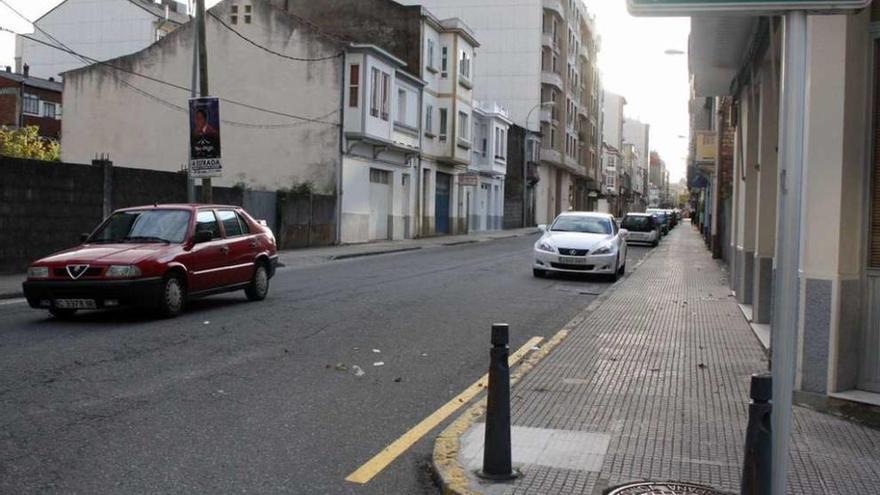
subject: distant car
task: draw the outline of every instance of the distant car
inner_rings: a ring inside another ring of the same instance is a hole
[[[182,311],[188,299],[229,291],[244,290],[249,300],[263,300],[266,296],[278,261],[275,239],[270,229],[237,206],[187,205],[158,205],[117,210],[91,234],[83,234],[80,245],[35,261],[30,266],[22,289],[30,307],[46,309],[56,317],[67,318],[82,310],[127,307],[155,308],[164,317],[174,317]]]
[[[661,224],[661,235],[667,235],[671,229],[671,222],[668,214],[663,210],[654,208],[650,208],[646,210],[646,214],[647,213],[655,216]]]
[[[543,277],[552,272],[607,274],[616,280],[625,273],[627,249],[626,238],[629,232],[619,228],[612,215],[592,212],[567,212],[558,216],[549,227],[544,225],[538,226],[544,233],[534,245],[533,275],[537,277]]]
[[[620,226],[628,231],[627,243],[644,243],[649,244],[655,247],[659,244],[661,236],[661,226],[655,215],[644,213],[629,213],[623,219]]]

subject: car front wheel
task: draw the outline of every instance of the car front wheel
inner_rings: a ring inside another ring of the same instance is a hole
[[[169,318],[175,317],[183,310],[186,294],[184,285],[179,276],[173,274],[165,277],[162,287],[162,293],[160,298],[159,311],[162,316]]]
[[[254,274],[249,286],[245,290],[247,298],[251,301],[261,301],[267,296],[269,288],[269,281],[268,272],[265,263],[258,263],[255,270]]]

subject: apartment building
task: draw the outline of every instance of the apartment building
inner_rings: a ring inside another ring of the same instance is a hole
[[[508,139],[509,129],[512,123],[505,109],[496,103],[490,102],[475,102],[473,115],[474,121],[473,138],[473,154],[469,169],[470,175],[477,183],[472,191],[465,191],[465,202],[468,212],[469,232],[503,229],[505,186],[508,162]]]
[[[289,12],[343,39],[376,45],[404,63],[405,70],[423,81],[423,96],[420,106],[420,150],[413,164],[413,187],[418,193],[413,200],[416,211],[413,233],[424,236],[465,233],[469,227],[467,194],[472,186],[460,183],[458,177],[468,172],[474,148],[473,128],[474,124],[475,52],[479,45],[473,30],[462,20],[457,18],[440,19],[421,6],[405,6],[391,0],[330,0],[319,2],[307,0],[288,0],[285,5]]]
[[[13,72],[11,67],[7,66],[0,74],[0,126],[6,126],[14,128],[28,126],[37,126],[39,136],[54,139],[59,139],[61,135],[62,95],[63,85],[52,79],[45,79],[33,77],[26,66],[21,74]]]
[[[724,257],[730,268],[730,284],[756,334],[770,348],[780,314],[776,307],[781,284],[775,272],[782,255],[798,258],[796,321],[797,330],[795,398],[829,405],[839,404],[840,400],[856,403],[880,405],[880,209],[880,114],[877,104],[880,93],[880,1],[867,8],[848,14],[808,15],[806,25],[806,78],[804,132],[802,141],[780,143],[780,135],[789,131],[779,118],[782,99],[783,19],[771,17],[692,18],[689,56],[693,89],[692,111],[711,110],[712,124],[693,118],[692,132],[716,132],[714,169],[702,160],[692,160],[691,194],[700,189],[712,201],[708,236],[716,256]],[[785,154],[802,155],[801,204],[786,211],[777,208],[784,189],[791,190],[791,172],[779,158]],[[798,236],[783,245],[779,231],[797,221]]]
[[[22,72],[25,64],[29,66],[31,76],[43,78],[59,78],[62,73],[88,65],[90,63],[72,54],[45,45],[58,45],[58,41],[76,52],[97,60],[106,60],[134,53],[150,45],[189,20],[187,4],[182,1],[170,0],[64,0],[48,12],[34,21],[35,30],[28,37],[16,36],[15,71]]]
[[[581,0],[524,0],[512,3],[507,0],[488,0],[481,2],[462,2],[454,0],[400,0],[406,4],[422,4],[440,17],[458,17],[473,28],[482,46],[474,75],[475,97],[482,101],[497,101],[508,109],[515,124],[542,135],[539,156],[538,181],[534,186],[534,222],[549,223],[559,212],[575,209],[595,209],[601,187],[601,130],[600,83],[596,59],[600,47],[595,21]]]

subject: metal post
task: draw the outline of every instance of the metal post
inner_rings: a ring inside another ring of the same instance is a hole
[[[791,426],[793,389],[795,373],[799,306],[799,270],[802,191],[804,160],[804,129],[806,82],[807,38],[807,14],[801,10],[786,14],[784,25],[783,74],[781,93],[779,155],[779,193],[776,260],[775,307],[771,338],[772,364],[772,395],[776,407],[772,419],[772,494],[779,495],[785,494]]]
[[[198,51],[199,45],[197,41],[197,33],[193,33],[192,75],[191,78],[191,98],[195,98],[197,96],[198,78]],[[196,203],[195,182],[190,173],[188,163],[187,168],[187,199],[188,203]],[[189,140],[187,143],[188,157],[191,161],[192,158]],[[192,125],[188,120],[187,122],[187,130]],[[189,115],[187,112],[187,119],[190,119]]]
[[[196,19],[198,51],[200,96],[205,97],[209,95],[208,76],[205,25],[205,4],[204,0],[196,0]],[[201,202],[209,204],[213,202],[212,195],[212,181],[210,177],[202,178]]]
[[[483,478],[496,481],[509,480],[517,477],[512,468],[511,443],[510,401],[509,345],[509,328],[507,324],[494,324],[492,326],[487,406],[485,432],[483,469],[476,474]]]
[[[749,405],[749,416],[745,442],[745,450],[740,493],[744,495],[770,495],[771,469],[771,418],[772,406],[770,402],[772,397],[772,379],[769,373],[752,374],[750,394],[752,401]]]

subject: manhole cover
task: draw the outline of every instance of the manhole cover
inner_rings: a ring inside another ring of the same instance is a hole
[[[688,483],[670,482],[643,482],[639,483],[632,483],[615,488],[608,492],[607,495],[729,495],[728,493],[703,486]]]

